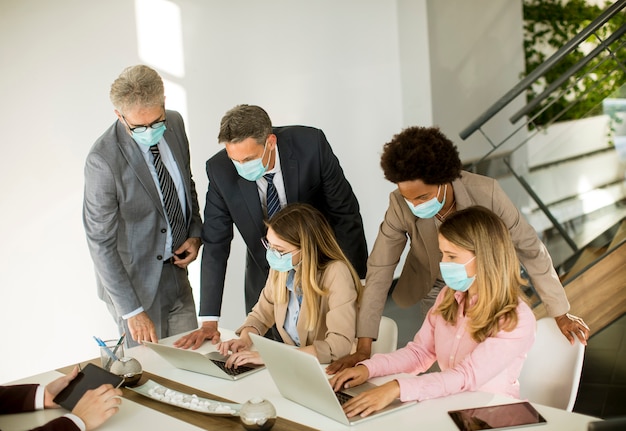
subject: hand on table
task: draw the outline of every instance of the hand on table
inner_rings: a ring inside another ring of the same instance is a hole
[[[126,320],[128,325],[132,339],[141,344],[144,341],[148,341],[157,343],[158,341],[154,324],[146,312],[144,311]]]
[[[218,330],[218,321],[205,321],[200,328],[182,337],[173,343],[174,346],[186,349],[191,348],[194,350],[199,348],[203,344],[205,340],[209,339],[213,344],[217,344],[220,340],[220,333]]]

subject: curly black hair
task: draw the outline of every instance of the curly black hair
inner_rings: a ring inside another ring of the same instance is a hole
[[[384,145],[381,160],[381,165],[386,179],[394,183],[407,181],[420,180],[429,185],[438,185],[451,182],[461,176],[462,165],[457,148],[437,127],[409,127],[393,137],[391,141]]]

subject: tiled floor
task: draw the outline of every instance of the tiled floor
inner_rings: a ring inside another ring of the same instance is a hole
[[[626,416],[626,314],[598,333],[590,339],[586,350],[581,381],[574,411],[593,416],[604,418],[619,416]],[[411,340],[421,324],[421,318],[418,305],[404,310],[400,308],[389,298],[384,311],[385,315],[394,319],[398,325],[399,332],[398,339],[398,347],[402,347]]]

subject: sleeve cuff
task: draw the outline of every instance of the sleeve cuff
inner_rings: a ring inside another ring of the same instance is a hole
[[[64,416],[73,421],[78,428],[82,431],[86,431],[86,426],[82,419],[79,417],[71,413],[69,413],[64,415]]]
[[[210,321],[219,321],[219,316],[199,316],[199,318],[201,322]]]
[[[36,391],[35,398],[35,402],[34,406],[35,410],[40,410],[44,409],[44,402],[45,386],[41,385],[39,385]]]
[[[135,310],[122,316],[123,319],[126,320],[130,318],[135,316],[144,311],[144,308],[141,306]]]

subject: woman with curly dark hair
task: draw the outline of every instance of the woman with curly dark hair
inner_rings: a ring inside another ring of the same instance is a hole
[[[396,269],[408,239],[410,247],[400,276],[393,290],[393,299],[400,307],[409,307],[421,301],[423,316],[433,304],[438,293],[445,284],[439,270],[440,253],[438,247],[438,231],[441,223],[455,211],[476,205],[486,207],[498,215],[509,229],[519,259],[546,307],[548,314],[554,317],[563,334],[574,344],[576,336],[584,345],[590,331],[582,319],[568,314],[569,304],[548,252],[536,233],[494,179],[464,171],[456,146],[437,127],[408,127],[383,146],[381,165],[385,178],[398,186],[390,195],[390,202],[368,262],[366,281],[358,317],[357,330],[358,344],[356,352],[333,363],[327,369],[330,374],[368,358],[371,353],[371,343],[377,337],[379,322]]]

